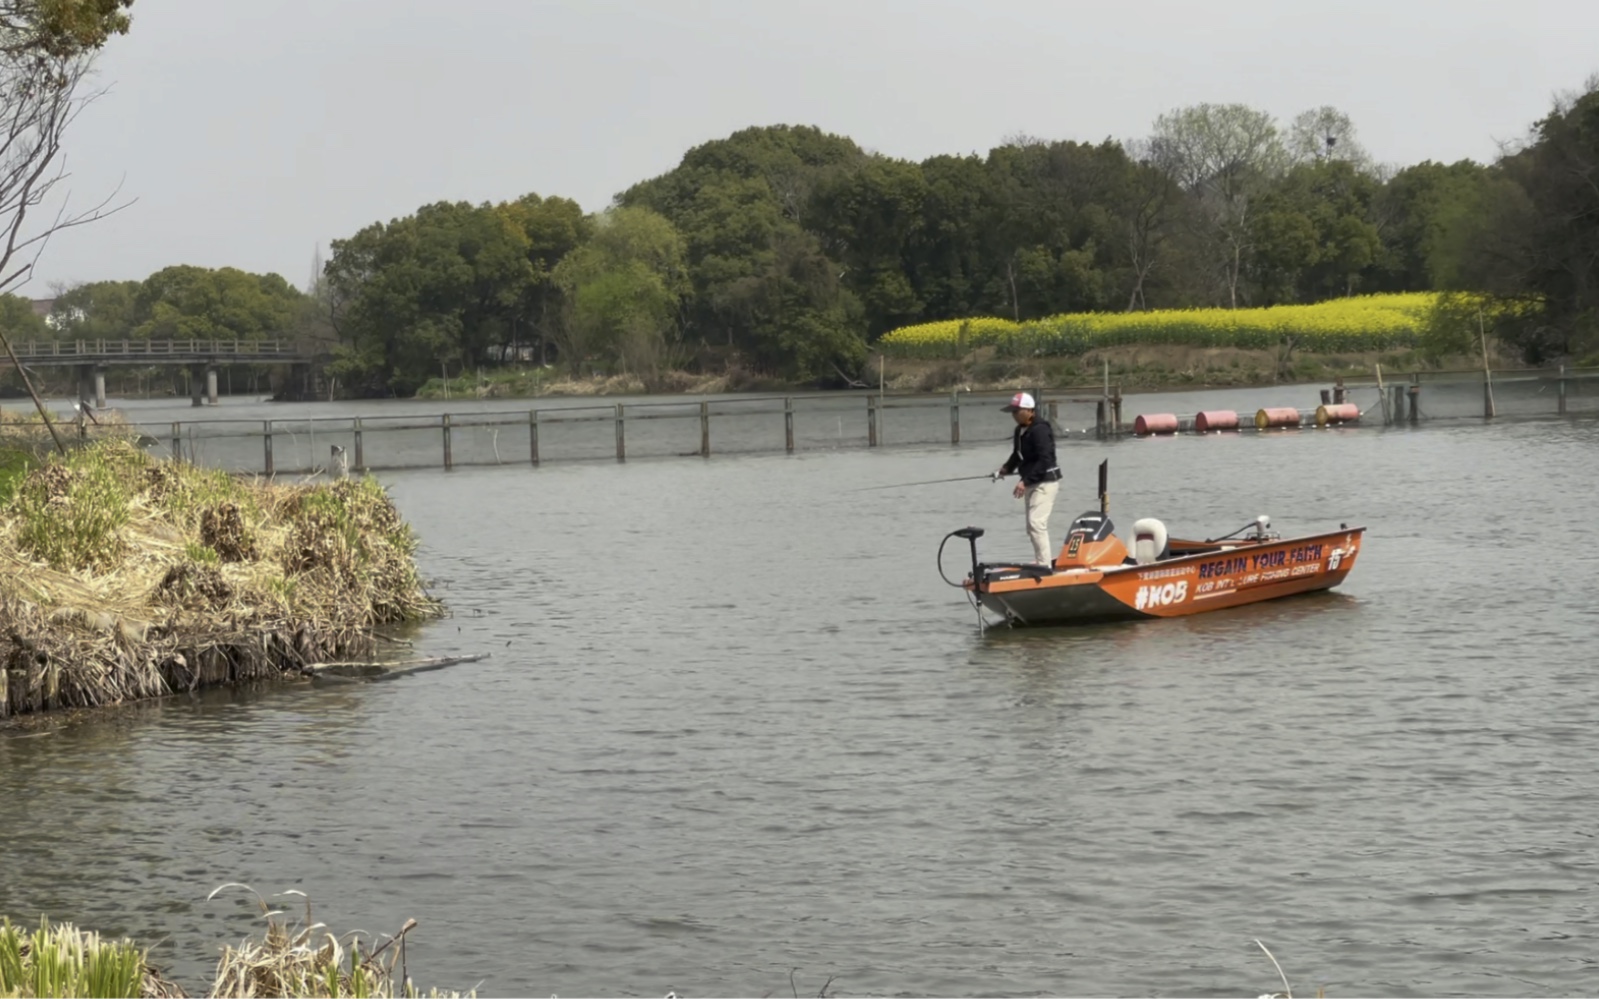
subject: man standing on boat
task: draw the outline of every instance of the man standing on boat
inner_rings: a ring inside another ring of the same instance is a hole
[[[1003,409],[1012,414],[1017,425],[1013,435],[1013,447],[1010,456],[995,474],[995,479],[1018,473],[1020,480],[1015,486],[1013,496],[1024,499],[1027,532],[1033,548],[1036,564],[1050,567],[1054,560],[1048,533],[1048,523],[1062,475],[1057,463],[1053,432],[1048,420],[1038,418],[1035,399],[1028,393],[1019,391]]]

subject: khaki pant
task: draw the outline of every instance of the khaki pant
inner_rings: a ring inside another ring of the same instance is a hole
[[[1041,564],[1053,564],[1055,555],[1050,545],[1048,526],[1059,485],[1059,481],[1048,481],[1027,487],[1023,497],[1026,517],[1027,532],[1032,545],[1036,561]]]

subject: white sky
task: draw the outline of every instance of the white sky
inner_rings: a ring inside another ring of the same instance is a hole
[[[111,219],[56,236],[22,294],[48,298],[57,282],[137,278],[177,262],[277,272],[303,288],[316,246],[438,200],[501,201],[530,192],[566,196],[595,211],[632,183],[670,169],[691,146],[752,125],[809,124],[850,137],[869,150],[914,160],[940,153],[984,152],[1013,133],[1086,141],[1143,136],[1157,113],[1200,101],[1248,103],[1286,120],[1305,108],[1331,103],[1353,116],[1361,141],[1382,162],[1491,160],[1498,140],[1519,137],[1552,100],[1599,70],[1599,4],[1590,0],[1384,0],[1232,0],[1118,3],[1053,0],[875,0],[611,2],[587,0],[136,0],[131,34],[112,41],[100,60],[100,83],[112,89],[82,116],[66,139],[72,204],[81,208],[117,188],[135,203]]]

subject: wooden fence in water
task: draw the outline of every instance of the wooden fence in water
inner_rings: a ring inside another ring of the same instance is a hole
[[[148,445],[180,459],[244,473],[279,474],[341,469],[380,470],[519,464],[534,467],[553,461],[769,453],[968,443],[1001,446],[1010,440],[1011,420],[999,410],[1010,393],[958,391],[939,395],[901,395],[857,391],[769,397],[599,403],[573,399],[543,399],[526,409],[489,409],[464,403],[445,413],[410,412],[360,416],[292,417],[296,404],[284,404],[284,418],[186,420],[157,423],[128,414]],[[1599,412],[1599,369],[1490,372],[1479,405],[1474,385],[1485,381],[1483,371],[1420,373],[1343,385],[1346,397],[1362,405],[1358,426],[1409,424],[1478,416],[1549,417]],[[1132,432],[1137,414],[1170,411],[1173,398],[1193,397],[1180,391],[1125,396],[1116,385],[1034,391],[1061,437],[1112,439]],[[1249,389],[1202,389],[1205,405],[1228,406],[1229,395],[1314,404],[1318,386],[1301,384]],[[109,430],[82,418],[69,432],[88,438]],[[1244,433],[1256,407],[1240,406]],[[1326,400],[1338,389],[1320,390]]]

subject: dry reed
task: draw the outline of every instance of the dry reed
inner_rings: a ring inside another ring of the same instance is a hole
[[[23,460],[0,461],[0,717],[54,709],[101,706],[223,683],[299,674],[313,661],[371,656],[376,626],[425,619],[441,611],[416,575],[414,536],[376,479],[346,479],[327,484],[278,484],[151,458],[126,438],[88,442],[65,458],[15,451]]]
[[[208,899],[229,888],[240,888],[254,895],[267,927],[260,937],[247,938],[237,947],[225,947],[207,995],[221,999],[243,999],[260,996],[323,997],[327,998],[421,996],[407,976],[404,957],[406,936],[418,923],[410,919],[398,932],[381,943],[368,942],[364,954],[359,932],[336,935],[324,924],[313,920],[310,897],[292,889],[281,896],[297,896],[304,901],[304,918],[290,920],[247,885],[232,883],[215,888]],[[430,997],[459,996],[434,990],[425,994]]]

